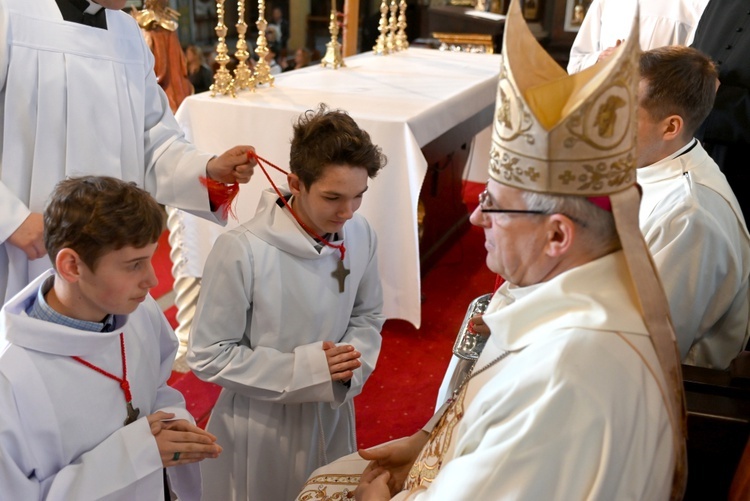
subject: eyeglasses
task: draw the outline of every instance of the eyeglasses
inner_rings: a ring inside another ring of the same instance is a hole
[[[496,209],[486,208],[486,207],[495,205],[489,192],[486,187],[479,195],[479,205],[481,212],[485,214],[490,213],[498,213],[521,214],[527,214],[548,215],[548,213],[543,211],[537,210],[501,209]]]
[[[547,215],[552,215],[551,213],[539,210],[502,209],[497,209],[485,208],[488,206],[494,206],[495,204],[493,199],[486,187],[479,195],[479,208],[483,214],[495,213],[518,214]],[[578,219],[563,213],[560,213],[579,225],[584,228],[587,228],[587,223]]]

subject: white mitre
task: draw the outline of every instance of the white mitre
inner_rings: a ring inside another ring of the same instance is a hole
[[[607,59],[577,74],[569,75],[545,52],[531,32],[523,18],[518,0],[512,0],[505,23],[501,68],[493,127],[489,174],[495,181],[522,190],[557,195],[583,196],[599,207],[613,212],[618,233],[646,324],[668,386],[664,393],[674,432],[675,468],[673,499],[682,499],[687,473],[685,440],[686,418],[679,353],[669,315],[669,307],[654,265],[638,225],[640,195],[636,182],[637,93],[639,78],[638,14],[634,18],[630,36]]]
[[[522,189],[547,193],[592,196],[606,195],[620,191],[635,184],[637,87],[638,83],[638,25],[636,20],[630,37],[612,57],[579,73],[569,76],[541,47],[522,18],[519,9],[510,8],[506,22],[501,69],[491,147],[490,175],[499,182]]]

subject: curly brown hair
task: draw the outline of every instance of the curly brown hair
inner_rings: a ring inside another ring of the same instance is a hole
[[[344,165],[365,168],[370,178],[374,178],[387,160],[380,147],[373,144],[368,133],[360,128],[346,112],[341,110],[329,110],[326,104],[321,103],[317,110],[309,110],[302,114],[294,126],[294,134],[291,142],[290,165],[291,172],[297,175],[307,189],[322,176],[324,168],[329,165]]]
[[[149,193],[133,184],[110,177],[96,176],[84,176],[65,179],[56,185],[44,211],[44,244],[54,267],[56,255],[63,248],[73,249],[93,272],[99,259],[108,252],[128,246],[140,248],[157,241],[164,229],[164,211]]]

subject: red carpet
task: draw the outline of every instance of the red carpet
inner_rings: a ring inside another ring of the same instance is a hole
[[[421,427],[433,413],[435,397],[450,357],[453,343],[468,306],[473,299],[493,289],[495,277],[486,267],[483,230],[471,227],[446,249],[444,253],[422,278],[423,307],[421,329],[416,329],[405,321],[388,320],[382,330],[383,344],[376,369],[366,384],[363,393],[355,398],[359,447],[367,447],[412,433]],[[219,392],[219,387],[199,380],[191,373],[185,374],[174,373],[169,383],[184,394],[189,409],[200,425],[204,426]],[[160,289],[165,282],[171,287],[171,279],[168,244],[164,238],[154,264],[160,276]],[[467,182],[464,199],[471,210],[476,204],[477,196],[483,185]],[[169,320],[174,324],[174,306],[165,312]]]
[[[161,236],[158,242],[157,250],[152,258],[152,262],[159,281],[158,285],[150,291],[152,296],[157,299],[171,291],[173,287],[174,280],[171,271],[172,264],[169,256],[170,252],[170,248],[168,240],[168,233],[166,230]]]

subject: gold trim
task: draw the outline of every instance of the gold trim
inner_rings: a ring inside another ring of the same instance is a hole
[[[468,52],[473,48],[482,48],[484,53],[490,54],[494,54],[494,45],[492,35],[480,34],[448,33],[444,32],[433,32],[432,36],[449,47],[457,47]]]

